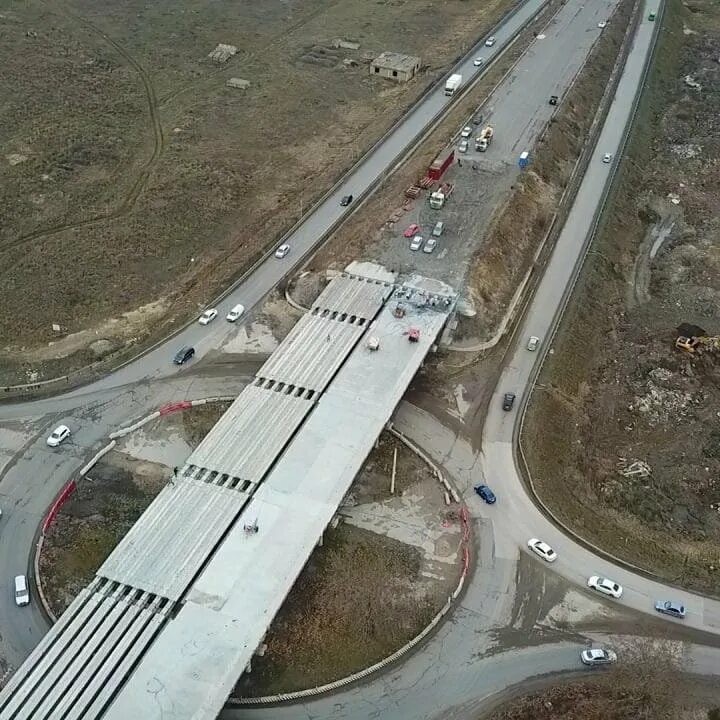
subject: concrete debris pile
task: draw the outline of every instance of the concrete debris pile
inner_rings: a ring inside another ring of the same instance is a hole
[[[619,457],[617,468],[619,474],[626,478],[647,478],[651,476],[652,472],[651,467],[645,461],[639,460],[630,460],[624,457]]]
[[[676,422],[678,418],[687,416],[693,398],[690,393],[660,387],[650,378],[646,384],[647,390],[645,395],[635,397],[634,402],[627,408],[631,412],[636,412],[644,416],[647,421],[651,426],[669,421]]]
[[[208,58],[217,64],[224,64],[233,56],[237,53],[237,47],[232,45],[224,44],[218,44],[214,50],[208,55]]]
[[[314,45],[300,58],[303,62],[331,67],[335,67],[341,63],[341,53],[339,50],[319,45]]]

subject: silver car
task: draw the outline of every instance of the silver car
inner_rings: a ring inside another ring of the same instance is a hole
[[[581,661],[586,665],[594,667],[606,665],[614,663],[617,659],[617,656],[615,652],[611,650],[603,648],[595,648],[593,649],[585,650],[580,653]]]
[[[423,253],[432,253],[436,246],[437,242],[434,237],[430,237],[426,242],[423,248]]]

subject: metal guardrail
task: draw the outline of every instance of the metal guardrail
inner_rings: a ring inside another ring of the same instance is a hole
[[[614,189],[614,184],[619,166],[619,160],[613,164],[600,202],[594,216],[592,227],[585,240],[583,250],[576,263],[571,282],[567,287],[552,323],[548,342],[543,343],[544,352],[534,367],[530,380],[530,391],[525,397],[520,408],[519,421],[515,426],[513,434],[513,453],[517,467],[533,502],[552,523],[575,542],[603,558],[638,575],[675,587],[681,588],[647,569],[629,562],[604,550],[580,535],[566,524],[544,503],[535,486],[530,468],[522,446],[522,440],[527,407],[535,390],[537,379],[541,371],[549,350],[559,329],[560,324],[576,286],[590,248],[596,237],[609,199]],[[642,99],[642,90],[646,84],[656,53],[658,36],[661,30],[665,9],[664,0],[659,0],[651,48],[646,58],[639,87],[634,99],[632,108],[621,145],[616,157],[620,158],[624,155]],[[637,0],[640,11],[644,11],[644,0]],[[707,597],[719,597],[714,594]]]
[[[401,161],[412,154],[416,145],[434,131],[439,123],[452,109],[482,78],[515,42],[520,35],[545,9],[552,0],[546,0],[532,17],[502,46],[502,50],[469,82],[465,84],[462,88],[405,147],[395,158],[375,184],[357,196],[359,201],[354,205],[353,212],[342,216],[305,252],[288,272],[301,263],[303,259],[315,251],[342,223],[346,222],[381,185],[392,174],[402,165]],[[437,90],[448,74],[444,72],[436,82],[430,84],[415,101],[393,124],[309,209],[293,226],[271,244],[268,250],[259,256],[243,274],[211,301],[209,305],[216,305],[236,290],[263,264],[271,258],[277,245],[281,244],[301,227],[307,217],[314,212],[352,176],[367,160],[369,156],[399,128],[409,115],[420,107],[430,94]],[[121,350],[95,363],[68,374],[36,382],[0,387],[0,400],[30,395],[43,395],[42,391],[65,382],[66,390],[102,376],[106,372],[116,371],[136,361],[164,344],[183,331],[191,323],[187,323],[116,365],[111,364],[110,359],[126,352]],[[463,55],[456,59],[452,70],[471,59],[477,46],[484,38],[494,34],[518,12],[529,0],[524,0],[508,12]]]

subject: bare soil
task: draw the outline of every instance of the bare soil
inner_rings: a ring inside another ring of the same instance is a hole
[[[31,371],[49,378],[170,330],[225,286],[275,241],[448,66],[510,7],[508,0],[468,4],[461,0],[365,3],[308,0],[295,7],[279,0],[257,4],[188,0],[148,4],[134,0],[119,5],[102,0],[47,3],[33,0],[2,12],[0,55],[8,100],[0,110],[5,152],[0,160],[0,203],[5,210],[0,235],[0,330],[2,379],[23,382]],[[397,85],[370,77],[364,59],[386,49],[422,54],[423,70],[413,82]],[[216,65],[206,57],[218,42],[233,43],[239,50],[225,65]],[[360,50],[334,50],[334,38],[357,39]],[[231,76],[250,80],[247,91],[225,87]]]
[[[716,60],[720,37],[720,10],[716,3],[700,1],[685,5],[669,0],[656,58],[618,184],[606,214],[606,223],[595,242],[530,406],[524,444],[540,496],[566,524],[604,549],[653,572],[671,583],[717,595],[720,569],[720,454],[717,410],[720,405],[720,357],[712,351],[693,357],[674,348],[677,326],[686,321],[700,326],[713,336],[720,333],[720,260],[719,245],[720,161],[720,66]]]
[[[390,655],[418,634],[438,611],[456,585],[460,572],[460,555],[445,571],[446,578],[440,579],[443,571],[426,558],[420,548],[389,536],[355,526],[350,519],[325,533],[323,546],[316,548],[272,624],[266,638],[267,648],[264,655],[253,659],[251,672],[243,675],[235,690],[235,696],[256,697],[301,690],[329,683],[365,668]],[[398,450],[396,472],[395,499],[408,494],[410,504],[421,503],[420,514],[437,522],[447,514],[439,485],[430,468],[389,433],[382,433],[378,448],[372,452],[348,493],[347,503],[354,508],[388,500],[394,450]],[[413,497],[418,493],[426,496],[424,500]],[[412,513],[401,515],[407,522]],[[426,491],[429,483],[435,492]]]
[[[642,688],[618,685],[613,674],[611,677],[597,677],[557,685],[547,690],[527,695],[516,700],[489,715],[482,715],[484,720],[592,720],[640,720],[644,718],[655,720],[716,720],[720,715],[720,695],[712,682],[685,678],[681,680],[685,688],[682,701],[669,708],[663,696],[661,703],[658,698],[644,693]]]

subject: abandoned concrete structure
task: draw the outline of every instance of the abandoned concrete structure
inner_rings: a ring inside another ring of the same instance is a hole
[[[407,82],[419,71],[421,59],[416,56],[407,55],[391,52],[384,52],[370,63],[370,74],[374,76],[378,76],[399,82]]]

